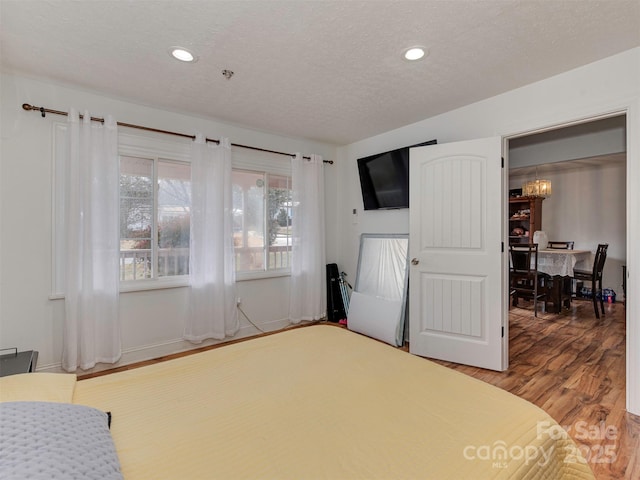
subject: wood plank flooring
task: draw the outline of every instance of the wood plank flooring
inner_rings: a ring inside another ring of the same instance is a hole
[[[253,339],[264,336],[276,334],[288,330],[305,327],[321,323],[324,324],[330,324],[324,321],[312,321],[289,326],[282,329],[261,333],[251,336],[236,339],[232,339],[219,343],[196,348],[147,360],[137,362],[112,368],[103,369],[96,371],[89,371],[86,373],[77,375],[77,380],[83,380],[129,370],[154,364],[202,352]],[[330,325],[337,325],[332,323]]]
[[[605,305],[606,313],[600,320],[596,320],[591,302],[573,301],[571,309],[565,309],[559,314],[539,314],[535,319],[532,309],[521,301],[522,308],[511,308],[510,313],[510,368],[504,372],[497,372],[445,362],[437,362],[492,384],[530,401],[545,410],[568,431],[589,463],[598,480],[640,479],[640,417],[625,412],[625,317],[623,303]]]

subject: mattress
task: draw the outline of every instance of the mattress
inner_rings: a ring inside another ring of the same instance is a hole
[[[593,475],[570,438],[543,410],[503,390],[348,330],[324,325],[291,330],[140,368],[76,382],[71,395],[73,403],[111,412],[111,431],[125,480],[154,479],[439,479],[593,479]]]

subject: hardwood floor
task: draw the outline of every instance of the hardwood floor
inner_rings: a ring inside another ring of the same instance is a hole
[[[296,325],[291,325],[282,329],[261,333],[251,336],[236,339],[232,339],[219,343],[196,348],[147,360],[142,361],[111,368],[109,368],[77,375],[77,380],[83,380],[129,370],[170,360],[222,347],[229,345],[246,341],[260,337],[276,334],[287,330],[305,327],[321,323],[326,324],[330,322],[318,321],[306,322]],[[332,323],[330,325],[338,325]]]
[[[558,314],[540,314],[535,318],[531,307],[522,302],[522,308],[511,308],[510,313],[510,368],[504,372],[497,372],[445,362],[439,363],[490,383],[532,402],[546,411],[567,430],[587,459],[598,480],[640,479],[640,417],[625,412],[625,326],[624,307],[622,303],[605,304],[606,313],[600,320],[596,320],[591,302],[574,301],[571,308]]]

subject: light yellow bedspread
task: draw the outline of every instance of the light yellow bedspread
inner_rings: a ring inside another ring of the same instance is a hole
[[[394,479],[483,479],[494,478],[539,479],[589,479],[594,477],[568,437],[548,428],[556,423],[541,409],[500,389],[357,334],[330,326],[313,326],[252,340],[146,367],[77,382],[73,401],[112,412],[112,432],[125,480],[256,479]]]

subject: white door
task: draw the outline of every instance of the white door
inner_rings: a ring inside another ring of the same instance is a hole
[[[409,251],[411,260],[409,290],[410,352],[418,355],[496,370],[504,370],[507,362],[503,362],[503,351],[508,351],[503,334],[504,330],[502,285],[503,259],[502,248],[503,234],[501,137],[413,148],[410,154],[410,234]]]

